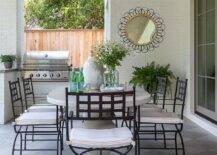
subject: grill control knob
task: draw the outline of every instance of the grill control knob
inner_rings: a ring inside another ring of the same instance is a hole
[[[54,75],[53,73],[50,73],[50,76],[51,78],[55,76]]]
[[[47,77],[47,74],[43,74],[43,77]]]
[[[36,77],[40,77],[40,74],[38,73],[37,72]]]
[[[33,74],[31,72],[30,77],[33,77]]]
[[[57,73],[56,76],[59,77],[62,75],[59,73]]]

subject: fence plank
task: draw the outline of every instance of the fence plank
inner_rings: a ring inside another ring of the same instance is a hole
[[[101,43],[103,41],[104,37],[104,30],[99,29],[95,30],[89,29],[79,29],[77,30],[26,30],[25,32],[26,39],[25,37],[26,43],[26,51],[49,51],[64,50],[68,50],[70,53],[71,64],[75,67],[82,67],[85,61],[90,55],[92,46],[97,43]]]

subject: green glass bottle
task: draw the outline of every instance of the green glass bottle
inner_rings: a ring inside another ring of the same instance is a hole
[[[69,80],[70,84],[70,92],[71,92],[75,91],[75,87],[76,89],[75,84],[75,72],[73,68],[70,72],[70,76]]]
[[[80,74],[79,68],[77,68],[76,67],[74,76],[75,90],[77,92],[81,91],[80,90],[79,86],[80,82],[79,74]]]
[[[83,91],[84,89],[84,81],[83,68],[81,68],[79,72],[79,87],[80,91]]]

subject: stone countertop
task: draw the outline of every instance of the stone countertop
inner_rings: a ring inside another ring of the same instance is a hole
[[[4,73],[15,72],[22,70],[20,69],[0,69],[0,73]]]

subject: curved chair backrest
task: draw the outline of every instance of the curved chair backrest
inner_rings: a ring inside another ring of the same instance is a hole
[[[125,113],[126,115],[127,110],[126,109],[126,97],[131,95],[134,99],[135,97],[135,90],[131,91],[115,92],[94,92],[90,93],[78,92],[79,93],[73,92],[68,92],[68,88],[66,88],[66,107],[70,106],[68,104],[68,100],[69,96],[74,96],[76,100],[76,106],[75,110],[76,114],[73,117],[74,120],[106,120],[123,119],[127,119]],[[116,113],[121,113],[121,115],[113,115]],[[111,115],[105,115],[105,113],[106,113]]]
[[[22,78],[23,85],[24,97],[26,105],[26,109],[29,107],[28,104],[29,101],[31,100],[34,105],[35,103],[35,98],[33,85],[32,81],[32,77],[31,76],[28,78]]]
[[[66,93],[65,91],[66,97],[66,109],[65,116],[68,121],[68,119],[77,120],[128,120],[132,119],[136,116],[135,111],[136,113],[135,96],[135,87],[132,91],[112,92],[92,92],[88,93],[82,92],[75,93],[77,92],[68,92],[68,88],[66,88]],[[127,96],[132,97],[133,104],[134,110],[134,116],[130,115],[130,116],[126,115],[127,111],[126,104],[126,98]],[[76,100],[75,108],[74,108],[76,113],[72,114],[70,119],[69,114],[69,98],[73,96]],[[116,115],[114,114],[119,113],[121,114]],[[66,129],[68,130],[68,126]]]
[[[179,105],[181,105],[181,119],[183,119],[183,115],[185,103],[187,89],[187,85],[188,81],[187,79],[185,80],[181,80],[178,78],[177,77],[176,86],[174,101],[173,108],[173,112],[176,112],[176,108],[177,110],[176,106]],[[177,102],[178,101],[182,104],[177,104]]]
[[[18,80],[13,81],[9,81],[9,87],[11,99],[12,107],[13,117],[14,119],[20,115],[20,113],[23,113],[24,111],[24,107],[22,97],[21,88],[19,78],[16,79]]]
[[[167,88],[168,81],[166,77],[159,77],[158,75],[156,83],[156,90],[154,96],[154,104],[157,104],[158,100],[162,100],[163,104],[162,102],[162,107],[164,110],[165,106],[165,103]]]

